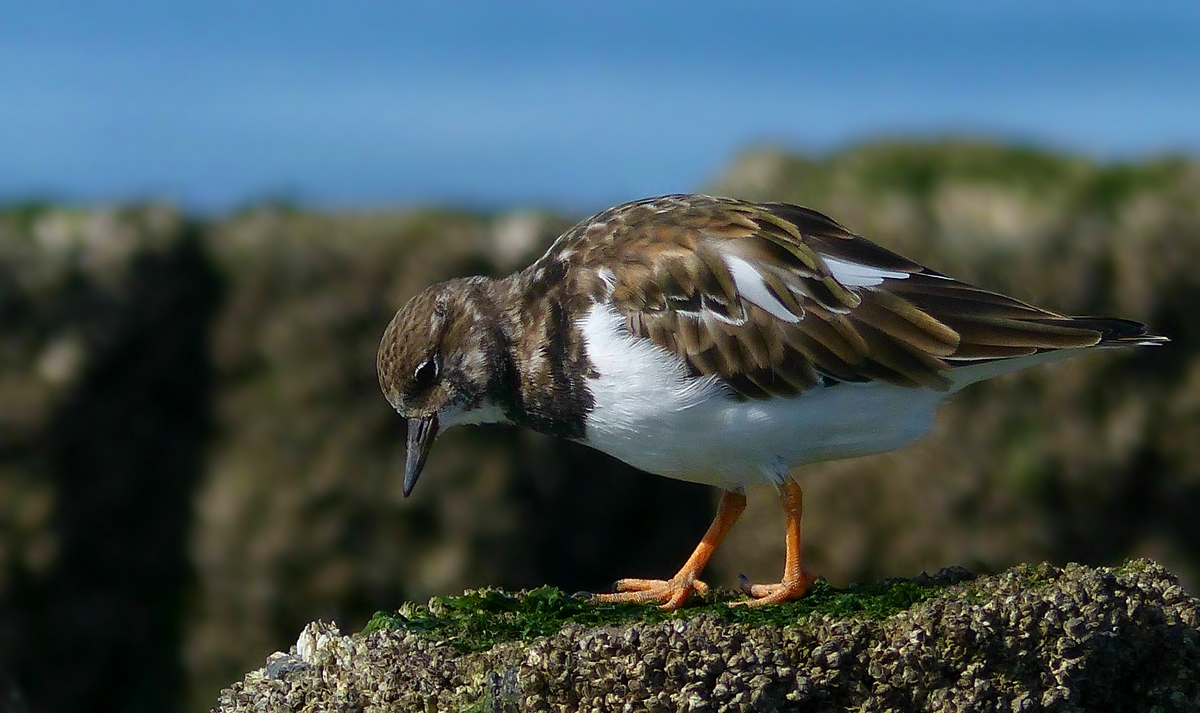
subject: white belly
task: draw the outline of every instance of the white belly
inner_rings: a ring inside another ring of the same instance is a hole
[[[582,323],[588,355],[599,376],[588,383],[595,401],[583,442],[645,471],[679,479],[732,488],[779,481],[791,466],[882,452],[898,448],[924,435],[931,428],[936,407],[945,394],[931,390],[900,387],[883,383],[848,383],[810,389],[797,398],[739,401],[713,378],[691,379],[680,361],[663,349],[626,333],[620,316],[607,306],[595,305]]]

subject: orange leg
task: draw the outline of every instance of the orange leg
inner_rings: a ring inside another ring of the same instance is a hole
[[[735,602],[731,605],[757,606],[780,603],[798,598],[803,595],[817,576],[806,572],[802,569],[801,552],[802,541],[801,532],[801,523],[803,504],[802,491],[798,484],[788,478],[779,490],[780,499],[786,513],[786,530],[785,534],[786,552],[784,572],[781,582],[774,584],[759,584],[751,585],[747,582],[742,583],[741,589],[753,598],[749,600]]]
[[[698,579],[716,549],[746,507],[746,498],[744,494],[726,491],[721,498],[715,518],[695,550],[677,574],[669,580],[623,579],[616,583],[617,593],[594,595],[592,601],[605,603],[616,602],[635,602],[640,603],[659,602],[662,609],[669,610],[678,609],[689,599],[693,591],[703,596],[708,592],[708,585]]]

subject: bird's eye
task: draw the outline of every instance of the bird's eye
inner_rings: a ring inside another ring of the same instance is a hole
[[[416,369],[413,374],[414,388],[415,392],[423,392],[432,386],[438,375],[439,371],[438,357],[434,356],[421,363]]]

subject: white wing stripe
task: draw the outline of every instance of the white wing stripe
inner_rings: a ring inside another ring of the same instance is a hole
[[[876,286],[882,283],[884,279],[907,279],[910,275],[906,272],[885,270],[828,256],[822,255],[821,257],[835,279],[846,287],[861,287]]]
[[[736,287],[742,298],[756,305],[776,317],[788,323],[798,323],[802,318],[794,314],[781,302],[768,291],[758,271],[747,260],[734,256],[725,256],[726,263],[734,280]]]

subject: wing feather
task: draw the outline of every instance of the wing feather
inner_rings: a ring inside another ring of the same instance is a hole
[[[1071,327],[1066,320],[1021,320],[1002,317],[976,316],[969,319],[958,317],[948,317],[947,322],[952,325],[965,341],[972,344],[990,346],[1049,348],[1079,348],[1092,346],[1098,343],[1101,335],[1095,330]]]
[[[950,327],[896,295],[883,291],[870,291],[853,315],[854,319],[872,327],[893,339],[932,355],[947,356],[953,353],[960,343],[960,334]]]

